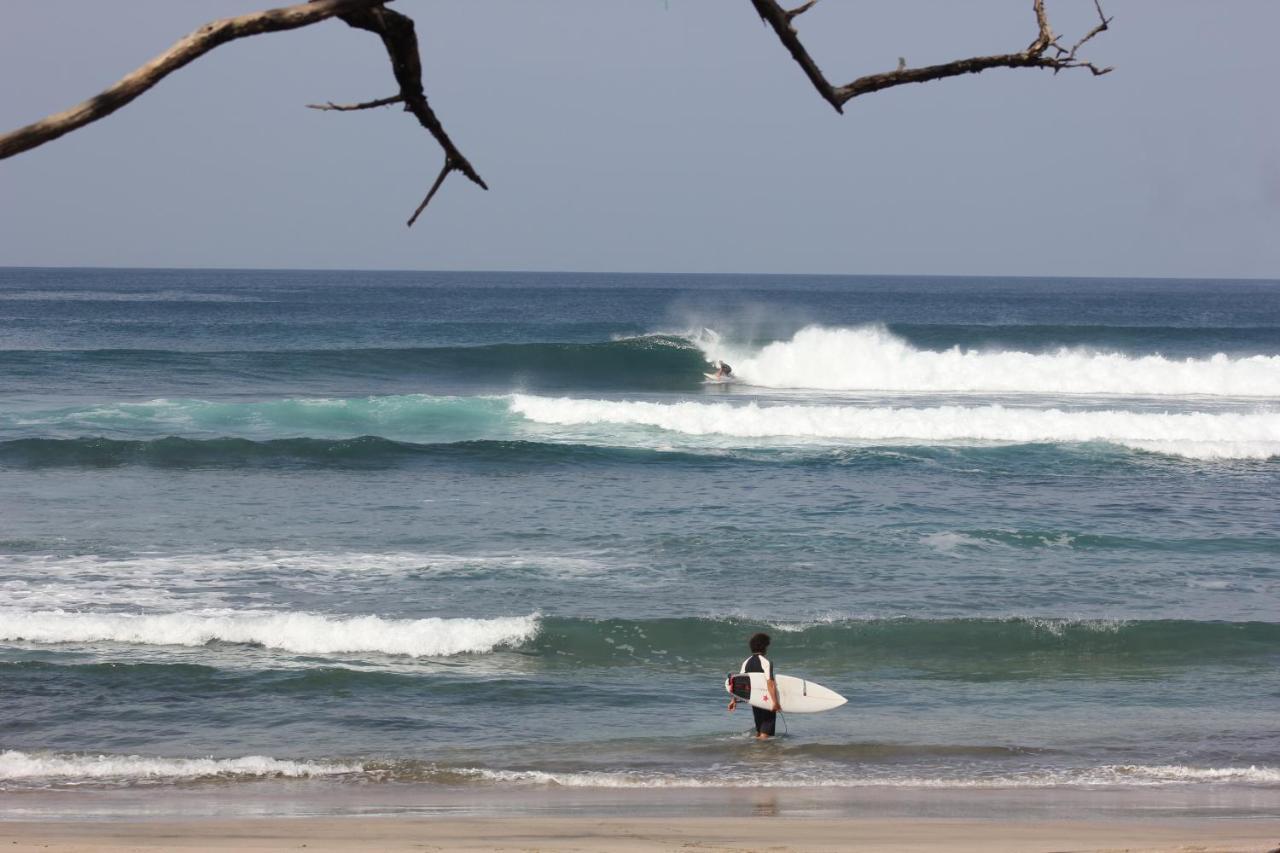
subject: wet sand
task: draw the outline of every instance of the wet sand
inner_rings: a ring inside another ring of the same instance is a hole
[[[988,851],[1014,853],[1077,851],[1232,851],[1263,853],[1280,847],[1280,793],[1268,788],[1237,789],[989,790],[984,791],[864,789],[853,791],[775,788],[698,790],[445,789],[415,785],[353,787],[265,783],[157,789],[55,790],[0,793],[0,853],[7,851],[279,851],[288,850],[717,851]]]
[[[187,821],[116,820],[112,821],[14,822],[0,824],[0,839],[4,850],[65,852],[174,850],[191,851],[375,850],[398,851],[450,850],[593,851],[702,850],[837,851],[990,851],[994,853],[1029,853],[1033,851],[1243,851],[1261,853],[1280,846],[1280,821],[1177,819],[1113,821],[967,820],[872,818],[816,819],[764,817],[706,818],[544,817],[460,818],[363,817],[359,818],[260,818]]]

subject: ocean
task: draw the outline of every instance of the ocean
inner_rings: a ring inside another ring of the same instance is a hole
[[[1280,282],[928,277],[252,271],[0,268],[0,792],[198,789],[289,791],[447,790],[477,797],[508,790],[655,788],[1242,790],[1280,804]],[[727,713],[723,683],[758,630],[770,632],[777,671],[813,679],[849,697],[836,712],[784,716],[785,737],[754,743],[749,712]],[[707,385],[702,375],[715,358],[731,363],[737,382]]]

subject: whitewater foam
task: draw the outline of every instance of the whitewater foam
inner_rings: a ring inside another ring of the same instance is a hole
[[[556,786],[582,788],[674,788],[821,787],[962,788],[1152,787],[1205,784],[1280,785],[1280,768],[1263,766],[1217,767],[1118,764],[1071,768],[1032,768],[1022,771],[977,770],[969,775],[927,775],[871,765],[853,768],[825,763],[794,761],[785,769],[762,773],[758,768],[728,763],[704,770],[550,770],[453,767],[409,761],[373,761],[289,760],[257,755],[226,759],[154,757],[131,755],[0,751],[0,787],[5,783],[59,785],[165,782],[207,779],[354,777],[361,779],[445,784],[472,783],[523,786]]]
[[[485,619],[463,618],[385,619],[375,616],[342,617],[300,612],[189,612],[148,615],[54,611],[0,611],[0,640],[21,641],[37,644],[111,642],[140,645],[201,646],[211,642],[250,644],[301,654],[322,655],[363,652],[418,657],[441,657],[469,653],[488,653],[500,647],[518,646],[536,636],[540,620],[537,615]]]
[[[230,759],[149,757],[134,755],[102,755],[31,753],[13,750],[0,751],[0,782],[23,780],[47,780],[65,783],[111,780],[127,781],[249,777],[255,778],[268,777],[300,778],[355,773],[363,770],[359,764],[284,760],[256,755]]]
[[[1105,765],[1085,768],[1031,770],[1023,772],[969,776],[923,776],[865,769],[859,773],[829,766],[795,767],[788,771],[762,773],[757,770],[717,767],[714,772],[681,774],[656,771],[583,771],[501,770],[478,768],[450,771],[454,774],[490,783],[521,785],[548,785],[585,788],[690,788],[819,787],[850,788],[873,787],[959,789],[982,788],[1145,787],[1215,783],[1280,786],[1280,768],[1251,766],[1247,767],[1202,768],[1180,765]]]
[[[1157,354],[1143,355],[1064,348],[1044,353],[953,348],[943,351],[921,350],[879,325],[840,329],[809,325],[789,339],[753,349],[724,343],[718,336],[703,334],[694,338],[708,358],[729,361],[740,380],[760,387],[846,391],[1060,393],[1177,396],[1280,397],[1280,356],[1261,355],[1232,357],[1220,353],[1207,358],[1172,359]]]
[[[7,604],[27,609],[100,609],[109,605],[137,609],[174,611],[226,606],[227,579],[257,573],[286,577],[292,588],[327,594],[357,575],[365,583],[400,580],[408,575],[420,577],[464,577],[530,575],[566,581],[599,574],[615,565],[592,556],[527,553],[473,555],[403,551],[373,552],[324,552],[283,549],[235,549],[217,553],[143,553],[125,557],[90,554],[0,554],[0,593]]]
[[[545,397],[513,395],[510,410],[535,423],[582,426],[599,425],[650,427],[688,436],[759,440],[784,438],[803,443],[852,443],[901,445],[974,442],[1024,443],[1113,443],[1129,448],[1199,459],[1265,459],[1280,454],[1280,411],[1264,410],[1246,413],[1092,411],[951,405],[921,408],[844,405],[776,405],[687,402],[669,403]]]

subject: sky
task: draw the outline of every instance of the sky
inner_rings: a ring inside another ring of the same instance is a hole
[[[443,162],[438,147],[410,116],[394,108],[356,114],[308,111],[306,103],[363,101],[395,93],[385,54],[375,37],[335,22],[233,42],[196,61],[111,117],[0,164],[0,266],[252,267],[270,268],[1280,278],[1280,50],[1280,1],[1103,0],[1114,26],[1085,47],[1088,58],[1117,68],[1110,76],[999,69],[979,75],[893,89],[852,100],[841,117],[826,104],[745,0],[398,0],[393,6],[417,21],[428,95],[450,134],[491,186],[487,193],[454,174],[413,229],[404,226]],[[8,131],[94,95],[207,20],[266,7],[250,0],[5,0],[0,9],[0,130]],[[1022,49],[1036,35],[1030,0],[825,0],[797,20],[797,30],[834,82],[896,67],[899,55],[916,65]],[[1069,43],[1096,21],[1092,0],[1047,0],[1051,20]]]

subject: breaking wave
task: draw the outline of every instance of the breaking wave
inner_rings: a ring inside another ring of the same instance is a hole
[[[6,750],[0,752],[0,782],[36,780],[73,784],[80,782],[125,781],[129,782],[210,779],[301,778],[357,773],[363,769],[360,764],[284,760],[263,756],[248,756],[228,759],[147,757],[135,755],[97,755],[29,752]]]
[[[0,639],[43,644],[108,642],[143,645],[202,646],[212,642],[248,644],[306,655],[326,655],[348,653],[374,653],[420,657],[441,657],[470,653],[488,653],[500,647],[518,646],[538,633],[537,615],[485,619],[461,618],[386,619],[375,616],[339,617],[308,613],[185,612],[148,615],[54,611],[0,612]]]
[[[843,762],[796,761],[764,771],[749,764],[721,763],[709,769],[579,770],[513,769],[453,766],[413,760],[373,761],[283,760],[265,756],[230,758],[174,758],[125,755],[28,752],[9,750],[0,752],[0,787],[56,787],[92,784],[138,784],[195,781],[249,781],[265,778],[352,778],[367,782],[420,783],[455,786],[537,786],[587,788],[698,788],[819,787],[842,788],[875,787],[947,789],[1145,787],[1209,784],[1228,784],[1272,787],[1280,784],[1280,768],[1263,766],[1205,767],[1171,764],[1159,765],[1113,764],[1068,768],[1030,768],[1023,770],[972,767],[967,775],[914,772],[910,769],[862,762],[852,766]]]
[[[1181,765],[1106,765],[1082,768],[995,772],[970,776],[925,775],[868,767],[856,772],[844,767],[821,765],[780,771],[772,768],[768,771],[719,767],[704,773],[675,773],[659,771],[582,771],[504,770],[481,768],[451,771],[450,775],[493,784],[559,786],[581,788],[663,788],[816,787],[854,788],[869,787],[959,789],[978,788],[1149,787],[1211,783],[1224,783],[1273,786],[1280,785],[1280,768],[1256,767],[1199,768]]]
[[[566,426],[612,425],[655,428],[690,437],[725,437],[752,440],[785,438],[801,442],[856,442],[885,445],[904,445],[958,442],[1047,443],[1109,443],[1135,449],[1199,459],[1265,459],[1280,454],[1280,411],[1267,410],[1245,413],[1093,411],[1017,408],[998,405],[913,408],[840,405],[774,405],[689,402],[665,403],[541,397],[514,395],[510,409],[533,422]]]
[[[1141,355],[1066,347],[1050,352],[950,348],[940,351],[920,349],[881,326],[830,328],[810,325],[789,339],[750,349],[724,342],[713,333],[703,335],[698,342],[709,358],[729,361],[740,380],[764,388],[850,391],[1031,393],[1038,394],[1095,394],[1177,396],[1280,397],[1280,355],[1229,356],[1221,353],[1201,358],[1169,358],[1159,354]]]

